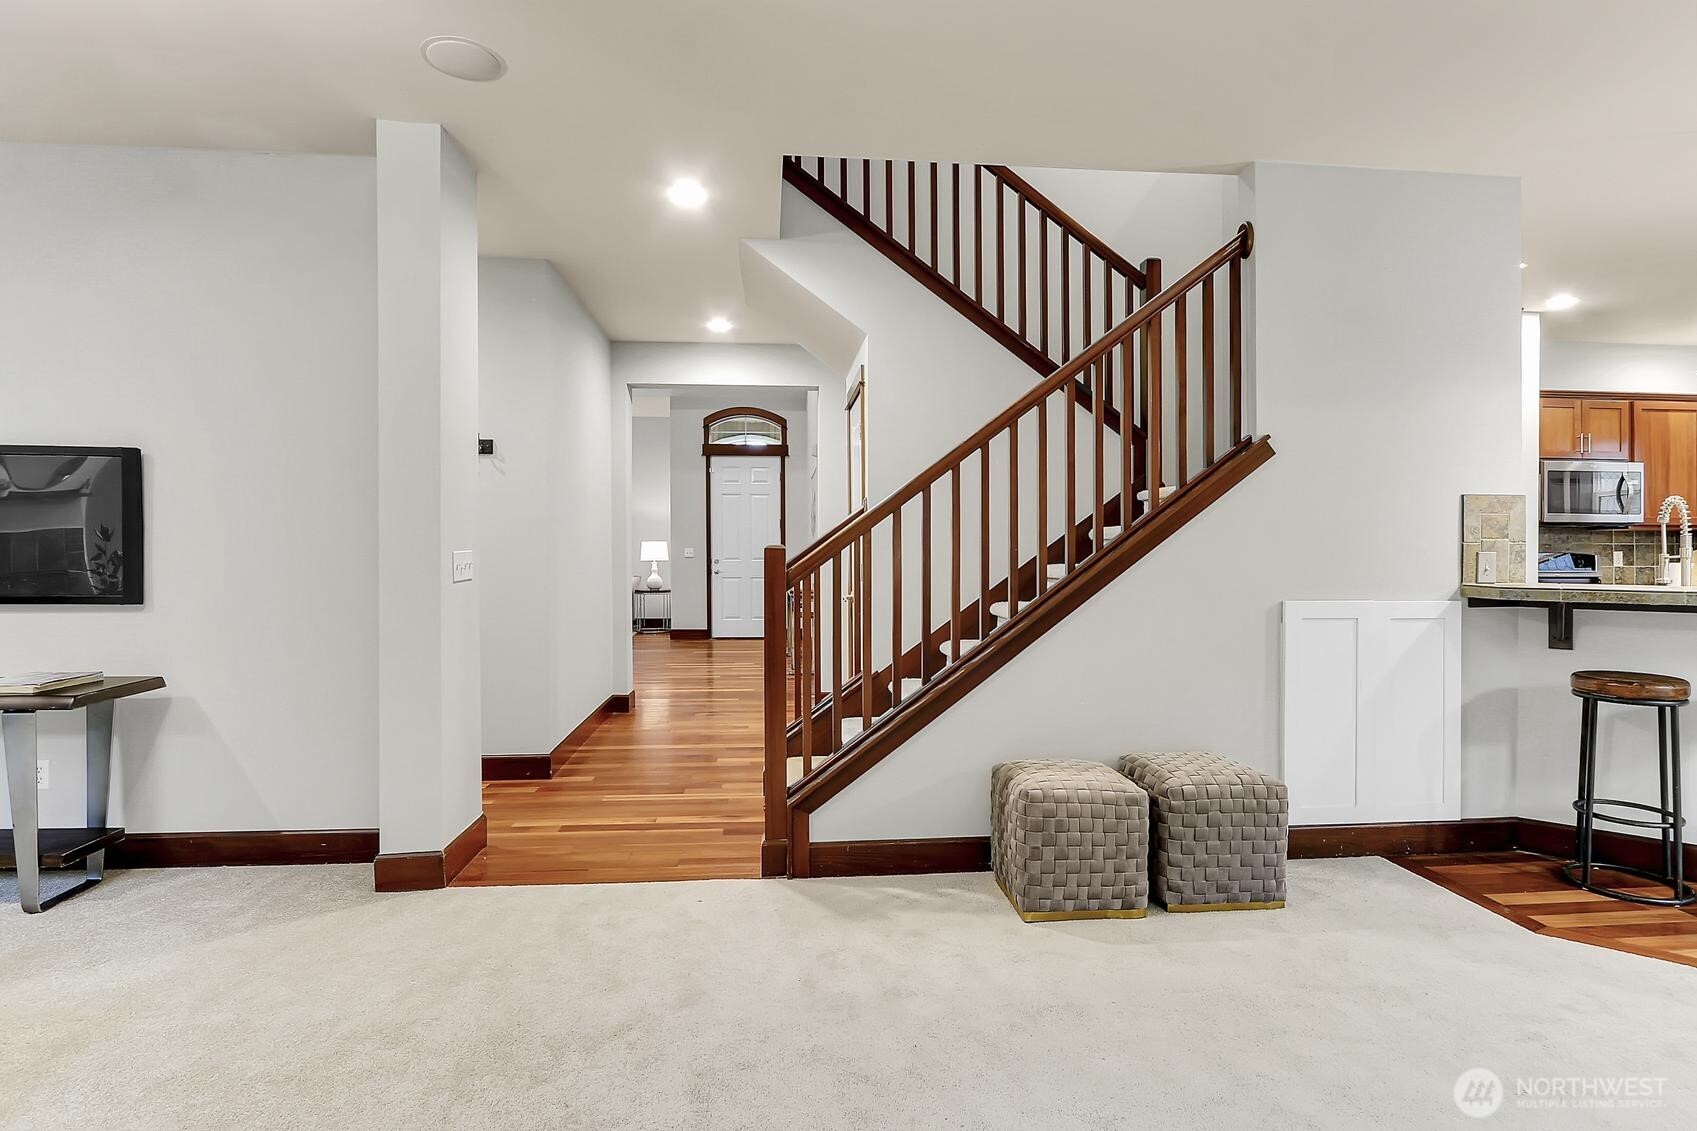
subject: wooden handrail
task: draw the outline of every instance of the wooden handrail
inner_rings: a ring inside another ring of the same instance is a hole
[[[1201,281],[1226,264],[1246,257],[1253,240],[1252,224],[1243,223],[1234,237],[1176,282],[1146,302],[1122,322],[900,488],[864,510],[857,518],[842,524],[788,561],[787,576],[791,580],[815,569],[874,528],[984,446],[1041,401],[1054,394],[1145,327]]]
[[[1129,278],[1140,288],[1146,286],[1147,280],[1143,271],[1101,239],[1009,167],[1002,165],[984,165],[985,170],[1005,183],[1039,210],[1046,213],[1062,227],[1069,230],[1072,237]]]

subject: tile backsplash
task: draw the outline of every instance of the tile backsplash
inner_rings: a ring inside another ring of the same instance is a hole
[[[1522,495],[1462,495],[1462,584],[1471,584],[1476,581],[1478,552],[1495,552],[1497,556],[1497,579],[1499,583],[1524,583],[1527,579],[1527,546],[1524,540],[1526,528],[1526,497]]]
[[[1542,525],[1539,529],[1539,547],[1541,552],[1577,551],[1595,553],[1602,582],[1606,584],[1627,584],[1650,585],[1655,583],[1660,541],[1658,530]],[[1677,553],[1677,529],[1670,528],[1669,546]],[[1615,551],[1621,552],[1622,566],[1613,565]]]

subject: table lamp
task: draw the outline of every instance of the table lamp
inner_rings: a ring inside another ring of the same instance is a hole
[[[663,589],[665,583],[658,570],[658,562],[669,561],[667,542],[663,541],[641,541],[639,559],[651,561],[651,572],[646,581],[646,587],[651,590]]]

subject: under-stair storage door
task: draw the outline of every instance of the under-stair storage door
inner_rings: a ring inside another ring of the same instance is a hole
[[[780,544],[782,494],[780,456],[712,456],[709,462],[710,524],[709,580],[712,602],[712,636],[724,638],[760,638],[764,632],[763,590],[764,574],[763,555],[765,546]]]
[[[1283,665],[1282,756],[1292,824],[1384,823],[1460,819],[1460,606],[1458,602],[1297,601],[1283,604]]]

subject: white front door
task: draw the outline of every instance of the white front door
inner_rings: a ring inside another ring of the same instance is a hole
[[[764,548],[781,542],[780,510],[781,504],[780,456],[714,456],[709,462],[711,517],[709,579],[712,604],[712,636],[728,638],[762,637],[764,631],[763,564]]]

